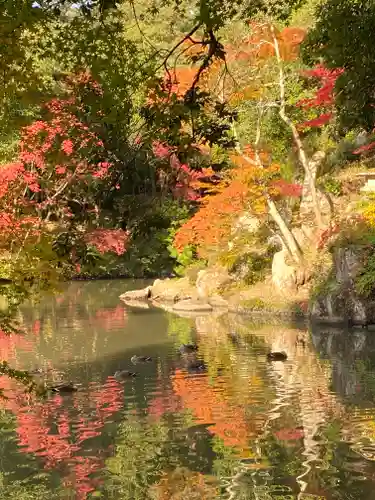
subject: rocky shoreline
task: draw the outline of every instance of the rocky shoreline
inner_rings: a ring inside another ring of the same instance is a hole
[[[153,284],[140,290],[127,291],[119,297],[127,306],[143,308],[156,307],[181,315],[205,315],[213,312],[243,314],[270,317],[289,320],[306,319],[323,324],[367,327],[375,324],[375,300],[359,296],[355,287],[355,278],[361,268],[361,257],[363,252],[361,248],[351,246],[344,249],[340,249],[335,253],[330,282],[322,288],[318,294],[312,295],[309,287],[301,287],[294,293],[290,288],[281,290],[276,287],[272,278],[264,282],[247,287],[239,284],[235,277],[229,274],[225,268],[217,266],[199,271],[195,281],[191,281],[188,277],[156,279]]]
[[[145,308],[154,307],[163,309],[180,315],[193,314],[209,314],[213,312],[261,315],[270,316],[272,315],[287,319],[306,318],[308,314],[306,301],[300,300],[296,297],[294,302],[278,295],[278,300],[265,300],[257,297],[265,294],[255,288],[247,290],[236,290],[236,284],[233,277],[229,275],[224,268],[216,267],[199,271],[197,278],[193,284],[188,277],[159,279],[155,280],[153,284],[142,289],[128,291],[121,295],[120,299],[130,307]],[[272,284],[265,284],[266,295],[269,295],[268,288]]]

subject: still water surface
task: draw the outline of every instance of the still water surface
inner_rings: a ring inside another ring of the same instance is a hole
[[[0,337],[0,357],[20,369],[45,368],[50,380],[70,380],[80,385],[76,393],[39,399],[28,398],[14,382],[2,376],[1,385],[8,399],[0,401],[0,499],[82,499],[97,498],[125,500],[298,499],[375,499],[375,333],[360,331],[345,333],[337,329],[308,330],[307,326],[253,323],[244,317],[208,315],[196,318],[181,318],[162,311],[129,309],[117,299],[121,292],[134,287],[134,283],[117,281],[67,284],[62,293],[21,309],[21,320],[29,332],[25,337]],[[199,355],[208,370],[196,373],[190,369],[190,361],[179,355],[178,346],[191,341],[199,343]],[[287,350],[288,362],[267,363],[266,354],[270,348]],[[118,369],[130,369],[139,375],[120,384],[112,377]],[[135,354],[152,356],[153,362],[134,366],[129,360]]]

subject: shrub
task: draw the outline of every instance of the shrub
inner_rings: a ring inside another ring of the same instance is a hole
[[[364,266],[357,276],[355,284],[356,291],[361,295],[366,297],[370,297],[374,293],[375,289],[375,254],[369,252],[369,254],[365,260]]]
[[[338,197],[342,195],[343,194],[342,183],[341,181],[331,176],[326,176],[320,180],[319,185],[319,186],[323,188],[326,192]]]

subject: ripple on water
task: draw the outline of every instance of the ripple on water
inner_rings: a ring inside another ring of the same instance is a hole
[[[70,498],[87,499],[94,494],[110,499],[160,498],[182,500],[181,491],[185,498],[242,500],[246,498],[311,498],[371,500],[375,450],[375,410],[369,396],[372,386],[371,371],[375,365],[367,361],[355,366],[342,341],[328,332],[312,332],[322,340],[313,344],[305,330],[303,347],[294,341],[301,332],[297,327],[259,325],[231,316],[211,316],[198,320],[179,318],[160,312],[132,312],[119,302],[117,284],[103,283],[69,285],[67,293],[23,311],[23,321],[30,326],[30,334],[22,340],[0,339],[0,350],[4,358],[18,367],[48,366],[62,372],[57,377],[81,384],[76,394],[57,394],[38,401],[26,395],[8,379],[1,377],[9,399],[4,401],[0,418],[9,419],[0,429],[9,429],[13,445],[4,448],[3,473],[14,481],[23,478],[21,470],[44,471],[46,498],[60,487],[70,490]],[[200,346],[195,358],[204,362],[206,370],[192,374],[178,350],[179,344],[193,341]],[[265,354],[275,345],[289,350],[287,363],[267,363]],[[137,371],[137,377],[119,383],[113,376],[118,369]],[[130,359],[134,354],[152,356],[153,363],[132,365]],[[366,352],[367,340],[361,337],[361,344],[356,343],[356,359]],[[244,332],[233,339],[227,334],[232,331]],[[30,492],[32,480],[40,485],[41,480],[34,478],[26,485]],[[340,353],[329,354],[335,346]],[[324,351],[317,353],[314,344]],[[14,463],[27,464],[18,468]],[[357,400],[348,399],[354,393]]]

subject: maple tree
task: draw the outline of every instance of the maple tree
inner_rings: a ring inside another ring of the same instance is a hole
[[[296,105],[306,109],[316,109],[319,113],[317,117],[299,124],[299,129],[305,129],[309,127],[320,127],[330,122],[333,116],[335,97],[334,89],[339,76],[343,74],[344,70],[340,68],[332,70],[327,68],[322,65],[319,65],[312,69],[304,71],[303,75],[310,78],[320,81],[321,86],[316,91],[314,97],[302,99]]]
[[[240,213],[247,211],[261,218],[265,217],[267,210],[267,201],[268,197],[276,198],[287,195],[300,197],[301,193],[301,187],[295,184],[291,184],[280,178],[280,171],[278,165],[272,165],[266,168],[247,161],[241,155],[233,155],[232,160],[235,165],[226,179],[225,177],[214,186],[213,193],[209,191],[200,201],[200,210],[176,232],[174,243],[175,247],[181,252],[185,246],[192,245],[198,249],[198,254],[204,258],[206,250],[224,242],[229,238],[234,221]]]
[[[245,154],[238,148],[235,157],[241,163],[240,168],[236,170],[236,177],[229,186],[226,179],[220,189],[220,194],[216,193],[212,200],[206,198],[201,201],[201,210],[176,233],[175,246],[181,251],[184,245],[191,244],[199,247],[215,244],[229,236],[234,217],[251,206],[251,198],[255,204],[261,199],[259,212],[266,212],[266,207],[279,228],[293,256],[298,263],[301,259],[301,252],[292,234],[275,204],[275,186],[267,186],[266,180],[270,169],[266,168],[260,152],[262,111],[259,116],[255,136],[255,153]],[[291,129],[296,144],[300,162],[304,166],[306,177],[310,177],[310,167],[297,128],[285,113],[285,83],[282,63],[293,61],[298,57],[299,46],[304,37],[304,30],[289,28],[278,32],[269,22],[261,25],[252,23],[250,34],[235,50],[232,46],[228,50],[228,61],[238,62],[244,66],[243,61],[251,61],[253,66],[252,77],[254,83],[237,92],[232,83],[228,85],[223,84],[219,92],[222,99],[228,99],[235,104],[254,101],[256,106],[267,106],[267,91],[259,75],[264,71],[264,63],[270,65],[269,60],[276,58],[277,65],[271,64],[271,83],[274,77],[280,89],[281,100],[279,105],[271,104],[279,109],[281,118]],[[178,94],[182,94],[189,85],[187,81],[195,78],[194,71],[187,67],[176,70],[172,90]],[[224,64],[219,61],[209,67],[202,75],[201,82],[205,89],[215,88]],[[298,185],[279,180],[278,187],[285,194],[301,196],[302,190]],[[316,201],[316,215],[318,222],[322,218]],[[310,189],[315,192],[315,181],[310,180]],[[249,78],[248,71],[241,76],[245,80]],[[249,170],[253,172],[253,177],[246,175]],[[252,183],[253,189],[249,188]],[[254,176],[256,170],[258,175]]]
[[[129,236],[128,232],[118,229],[100,227],[100,212],[95,197],[91,194],[110,174],[111,162],[109,162],[103,142],[87,125],[78,119],[77,110],[80,106],[74,97],[67,99],[54,99],[45,105],[46,119],[36,121],[22,130],[19,155],[17,160],[2,167],[0,173],[2,181],[1,193],[2,215],[2,241],[7,241],[9,234],[9,222],[12,221],[12,230],[23,228],[26,240],[24,244],[34,241],[41,236],[42,230],[47,231],[48,222],[55,222],[55,233],[83,222],[88,223],[83,240],[88,244],[97,248],[101,253],[111,251],[120,255],[126,251],[125,243]],[[90,87],[95,93],[102,94],[99,85],[86,74],[77,76],[79,83]]]

